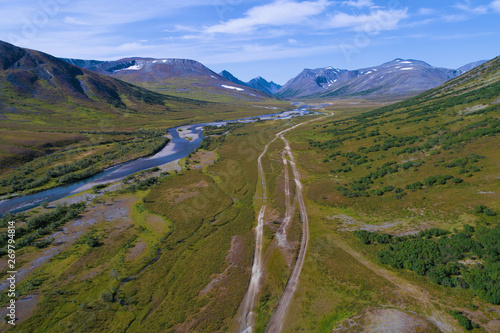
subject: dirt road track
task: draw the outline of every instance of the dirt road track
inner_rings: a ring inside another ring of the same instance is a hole
[[[332,113],[327,116],[313,119],[293,126],[276,134],[274,138],[266,145],[263,151],[258,158],[258,169],[261,182],[263,200],[261,206],[255,231],[256,242],[254,254],[254,258],[249,286],[240,307],[242,309],[238,320],[239,332],[246,333],[252,333],[254,324],[254,309],[259,291],[261,279],[263,272],[262,251],[264,216],[267,204],[267,191],[264,171],[262,165],[262,157],[266,154],[269,146],[280,137],[285,142],[292,167],[297,188],[297,193],[300,193],[300,197],[302,204],[300,204],[301,216],[303,220],[305,215],[306,222],[303,226],[304,233],[298,258],[284,292],[280,301],[281,307],[277,306],[280,313],[275,321],[282,320],[286,314],[287,309],[295,291],[298,280],[305,256],[309,234],[307,219],[307,215],[302,197],[302,187],[300,183],[299,176],[292,153],[287,141],[282,137],[285,133],[307,123],[321,119],[332,115]],[[298,262],[302,256],[301,263]],[[284,302],[281,301],[285,298]],[[295,271],[295,277],[293,278]]]
[[[289,157],[291,167],[296,185],[297,198],[299,203],[300,214],[303,225],[303,231],[301,244],[298,257],[284,291],[279,302],[278,306],[267,327],[266,332],[271,333],[279,333],[282,329],[289,306],[293,299],[294,294],[296,290],[307,251],[309,236],[309,224],[308,217],[303,197],[302,185],[300,181],[300,177],[290,145],[283,135],[288,131],[299,126],[311,122],[309,121],[297,125],[289,129],[278,134],[285,144],[285,148]],[[339,238],[336,236],[336,245],[352,256],[362,264],[377,274],[385,278],[398,287],[400,293],[416,300],[425,312],[428,318],[444,333],[461,332],[463,331],[448,314],[443,311],[436,308],[432,302],[429,295],[423,290],[390,272],[377,266],[351,248]]]
[[[307,212],[303,198],[302,187],[300,180],[300,175],[297,169],[294,157],[288,142],[282,135],[280,137],[284,142],[286,146],[285,148],[289,157],[296,185],[296,193],[299,206],[300,214],[303,226],[302,237],[299,254],[287,284],[280,300],[278,306],[269,323],[266,332],[280,332],[288,309],[297,288],[298,282],[306,256],[309,237],[309,225]]]

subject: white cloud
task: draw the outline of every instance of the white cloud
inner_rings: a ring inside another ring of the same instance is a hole
[[[179,38],[179,39],[184,40],[191,40],[198,39],[202,39],[206,38],[201,35],[197,34],[195,35],[184,35],[180,37]]]
[[[420,8],[418,12],[421,15],[433,15],[437,13],[438,12],[434,9],[426,8]]]
[[[170,30],[165,30],[165,32],[199,32],[201,31],[197,28],[189,26],[182,25],[178,25],[178,24],[174,26],[174,29]]]
[[[143,45],[139,42],[133,42],[129,43],[126,43],[119,46],[117,48],[123,51],[133,51],[144,48],[143,47]]]
[[[490,5],[492,9],[500,13],[500,0],[494,0]]]
[[[398,10],[394,10],[379,10],[373,11],[369,14],[357,15],[352,15],[340,12],[337,13],[332,16],[330,21],[329,26],[333,28],[350,28],[357,31],[363,31],[369,33],[377,33],[386,30],[393,30],[397,28],[400,21],[408,17],[407,13],[407,9]]]
[[[461,10],[471,14],[482,15],[487,13],[488,12],[488,8],[487,6],[483,6],[473,7],[467,2],[468,3],[464,3],[456,4],[454,7]]]
[[[199,58],[202,62],[202,63],[211,65],[216,64],[245,63],[243,62],[266,60],[307,57],[320,54],[334,54],[343,52],[341,46],[332,44],[307,47],[303,47],[286,45],[271,45],[249,44],[248,45],[244,45],[234,50],[224,50],[213,55],[205,55]]]
[[[323,13],[329,5],[328,0],[309,1],[301,2],[286,0],[278,0],[273,3],[261,6],[255,7],[249,10],[243,18],[233,19],[223,23],[207,27],[205,30],[206,33],[217,33],[236,34],[249,33],[262,26],[278,26],[289,25],[303,22],[310,17]]]
[[[78,25],[90,25],[87,22],[80,20],[74,17],[68,16],[66,16],[63,20],[64,23]]]
[[[465,14],[453,14],[449,15],[444,15],[442,18],[447,22],[460,22],[468,20],[470,17]]]
[[[352,0],[350,0],[343,3],[343,4],[354,7],[361,8],[366,7],[370,7],[374,5],[372,1],[370,0],[356,0],[358,1]]]
[[[493,35],[495,33],[485,32],[483,33],[479,33],[461,34],[447,35],[439,36],[435,35],[431,37],[432,39],[441,40],[445,40],[464,39],[468,39],[480,37],[489,36]]]

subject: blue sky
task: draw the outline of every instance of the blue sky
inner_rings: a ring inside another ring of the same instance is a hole
[[[198,60],[218,73],[225,68],[244,81],[259,75],[282,84],[305,68],[332,67],[350,69],[374,66],[398,58],[408,58],[422,60],[436,66],[456,68],[473,61],[492,58],[500,54],[500,0],[477,1],[473,0],[419,0],[409,1],[387,0],[348,0],[340,1],[318,0],[279,0],[271,1],[249,0],[192,0],[170,1],[151,0],[147,1],[115,0],[26,0],[22,1],[0,0],[0,39],[17,45],[42,51],[60,57],[107,60],[133,56],[164,58],[186,58]]]

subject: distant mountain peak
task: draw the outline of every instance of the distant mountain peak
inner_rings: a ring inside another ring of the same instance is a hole
[[[25,49],[0,41],[0,85],[14,98],[8,98],[0,93],[0,104],[11,105],[12,110],[25,110],[31,108],[38,113],[57,114],[56,109],[64,110],[65,117],[76,119],[80,116],[78,112],[70,111],[91,108],[108,115],[109,110],[131,109],[143,113],[145,109],[165,110],[165,100],[172,100],[181,101],[182,99],[151,91],[129,84],[108,76],[74,65],[74,63],[83,64],[96,67],[104,63],[96,60],[76,60],[64,61],[45,53],[33,50]],[[28,107],[21,107],[19,103],[12,104],[12,101],[25,99]],[[30,99],[37,100],[36,105],[30,104]],[[194,104],[192,100],[185,100],[190,105]]]
[[[489,61],[487,60],[482,60],[474,62],[473,62],[460,67],[460,68],[456,69],[461,73],[465,73],[483,64]]]
[[[394,96],[400,98],[408,97],[440,85],[445,82],[462,74],[459,70],[434,67],[421,60],[398,58],[380,65],[353,70],[338,70],[331,67],[312,69],[305,69],[298,75],[289,81],[276,93],[276,97],[287,98],[310,98],[315,99],[320,98],[345,98]]]
[[[214,72],[196,60],[172,58],[151,58],[129,57],[113,61],[105,61],[99,62],[84,60],[67,59],[63,60],[101,74],[108,75],[133,84],[138,85],[157,92],[163,93],[174,92],[179,95],[195,99],[200,98],[218,102],[220,94],[233,98],[254,101],[267,100],[269,96],[248,86],[242,82],[234,82],[229,78],[230,73],[226,71],[220,75]],[[236,89],[228,89],[229,83],[237,83]]]
[[[237,78],[227,70],[223,70],[219,75],[234,83],[244,86],[248,86],[248,84],[242,81]]]
[[[248,82],[244,82],[235,77],[235,76],[226,70],[224,70],[218,75],[220,75],[234,83],[235,83],[255,89],[263,92],[269,95],[272,95],[278,91],[282,87],[274,82],[269,82],[261,76],[254,78]]]

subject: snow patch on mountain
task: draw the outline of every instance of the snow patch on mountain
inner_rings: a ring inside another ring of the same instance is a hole
[[[223,88],[235,90],[240,91],[244,91],[244,89],[232,86],[222,85],[221,85]]]
[[[126,70],[141,70],[143,68],[143,64],[138,62],[136,62],[136,63],[128,67],[115,70],[113,70],[113,73],[115,73]]]

